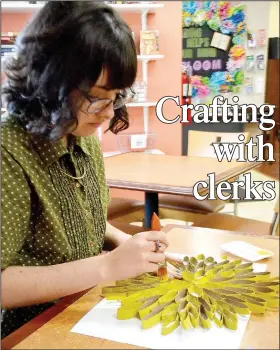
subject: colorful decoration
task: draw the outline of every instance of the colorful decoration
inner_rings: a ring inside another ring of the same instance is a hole
[[[238,315],[263,314],[267,311],[274,310],[279,307],[279,277],[271,278],[270,272],[254,273],[252,263],[244,263],[240,260],[229,261],[225,255],[219,264],[211,257],[206,257],[201,254],[196,257],[185,257],[183,264],[174,264],[176,268],[180,270],[182,279],[171,279],[163,280],[158,277],[147,274],[131,279],[116,282],[116,286],[110,286],[102,288],[102,295],[110,300],[121,300],[121,306],[118,310],[117,317],[120,321],[137,317],[142,320],[142,329],[148,329],[162,322],[162,334],[167,335],[180,326],[185,330],[198,327],[211,328],[213,322],[219,327],[226,327],[236,331],[238,327]]]
[[[244,5],[237,5],[231,2],[201,1],[183,1],[183,28],[198,26],[206,24],[214,31],[231,36],[231,46],[229,50],[229,58],[226,67],[227,71],[217,71],[211,74],[210,78],[206,79],[197,75],[192,75],[193,93],[193,97],[205,98],[211,94],[226,92],[238,92],[242,86],[244,78],[242,72],[242,68],[246,62],[246,54],[244,46],[246,29],[245,20]],[[185,62],[183,62],[183,67],[185,66]]]

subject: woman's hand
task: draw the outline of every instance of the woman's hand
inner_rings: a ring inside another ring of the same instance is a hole
[[[182,273],[180,269],[178,267],[181,265],[183,265],[183,261],[181,258],[174,254],[166,252],[165,255],[167,263],[167,268],[168,274],[170,278],[182,279]]]
[[[175,266],[169,262],[167,260],[167,270],[169,278],[182,279],[182,272]]]
[[[106,251],[111,251],[123,243],[127,240],[131,238],[131,235],[128,234],[115,227],[108,222],[107,221],[105,239],[105,243],[103,249]]]
[[[111,252],[106,254],[106,272],[108,276],[112,276],[112,280],[121,280],[143,274],[143,273],[154,272],[158,270],[158,263],[163,263],[165,260],[164,250],[168,247],[168,241],[165,233],[158,231],[148,231],[136,234],[126,241],[121,244],[121,245]],[[159,243],[159,247],[157,252],[157,240]]]

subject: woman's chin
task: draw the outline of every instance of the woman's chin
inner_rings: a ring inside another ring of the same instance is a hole
[[[80,127],[76,129],[73,133],[73,135],[82,137],[86,137],[91,136],[95,134],[99,126],[100,128],[101,124],[97,124],[89,123],[85,125],[84,124],[83,128]]]

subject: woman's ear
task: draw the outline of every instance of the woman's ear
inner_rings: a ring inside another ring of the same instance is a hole
[[[87,101],[80,91],[78,90],[80,89],[76,89],[71,92],[70,97],[71,104],[74,109],[75,110],[77,111],[83,108],[83,104],[87,102]]]
[[[82,95],[80,91],[78,90],[80,89],[76,89],[72,91],[70,95],[71,96],[71,100],[74,101],[81,99],[82,99],[83,96]]]

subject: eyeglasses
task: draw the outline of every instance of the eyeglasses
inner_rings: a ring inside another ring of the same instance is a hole
[[[105,109],[106,108],[112,103],[113,103],[113,108],[114,110],[122,108],[123,106],[132,101],[136,94],[131,88],[129,89],[125,89],[118,93],[115,100],[110,99],[106,98],[102,98],[102,99],[89,96],[85,96],[88,101],[90,102],[90,104],[87,109],[87,112],[90,114],[98,113]]]

